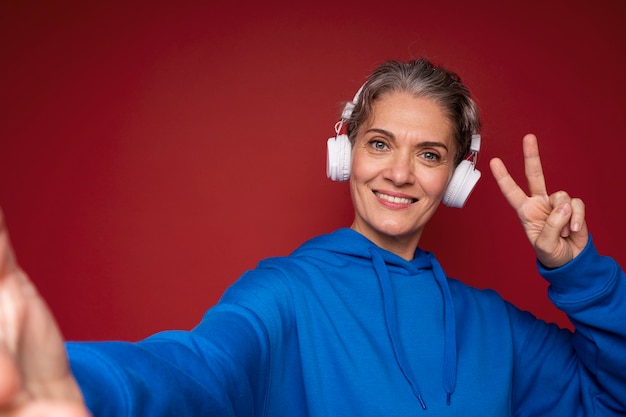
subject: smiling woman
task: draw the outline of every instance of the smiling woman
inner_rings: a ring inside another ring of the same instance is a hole
[[[505,301],[496,292],[478,290],[447,276],[434,255],[417,247],[424,228],[432,217],[480,129],[478,113],[468,91],[457,76],[424,60],[384,63],[369,77],[347,121],[351,158],[350,184],[355,214],[352,226],[307,241],[289,256],[264,260],[234,283],[191,331],[164,331],[139,342],[63,343],[52,315],[14,259],[4,224],[0,220],[0,415],[17,416],[30,412],[91,413],[96,416],[370,416],[413,416],[426,409],[435,416],[612,416],[626,413],[626,329],[626,275],[613,259],[598,255],[587,228],[584,203],[564,192],[547,194],[536,136],[527,134],[522,143],[530,196],[521,190],[500,159],[492,159],[491,168],[502,194],[517,214],[538,260],[539,272],[551,283],[550,300],[576,324],[577,333],[550,325]]]

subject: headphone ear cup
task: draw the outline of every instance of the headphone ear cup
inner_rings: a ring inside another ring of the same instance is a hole
[[[449,207],[462,208],[480,178],[481,174],[475,167],[473,163],[467,160],[463,160],[457,167],[443,197],[443,203]]]
[[[351,145],[347,135],[343,134],[328,139],[327,144],[327,177],[335,181],[347,181],[350,175],[351,159]]]

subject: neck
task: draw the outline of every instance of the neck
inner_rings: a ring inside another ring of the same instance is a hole
[[[421,232],[408,235],[402,235],[398,236],[375,233],[362,227],[355,222],[350,227],[364,236],[381,248],[393,253],[408,261],[412,260],[413,258],[421,236]]]

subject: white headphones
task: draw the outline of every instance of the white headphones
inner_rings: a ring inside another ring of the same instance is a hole
[[[481,174],[475,167],[477,160],[477,155],[480,149],[481,136],[477,134],[472,135],[469,155],[456,168],[445,192],[442,202],[449,207],[462,208],[480,178]],[[336,123],[335,128],[336,135],[328,139],[327,144],[327,177],[335,181],[347,181],[350,176],[352,146],[346,134],[340,134],[343,125],[351,115],[363,87],[360,88],[352,102],[348,102],[343,109],[340,121]]]

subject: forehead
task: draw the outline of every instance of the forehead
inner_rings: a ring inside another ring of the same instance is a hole
[[[386,129],[395,134],[403,134],[428,135],[432,140],[436,138],[447,142],[453,140],[452,122],[439,104],[433,100],[425,97],[416,96],[407,92],[390,92],[380,96],[373,104],[371,114],[364,124],[365,129],[378,128]]]

